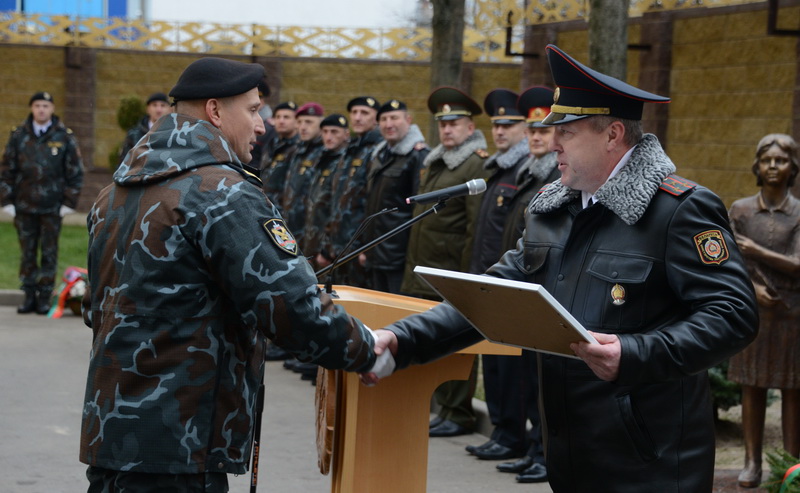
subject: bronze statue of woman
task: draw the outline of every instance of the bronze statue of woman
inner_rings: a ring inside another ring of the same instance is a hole
[[[758,144],[752,170],[761,189],[756,195],[735,201],[730,210],[731,223],[752,279],[758,300],[760,321],[759,334],[753,343],[730,360],[728,378],[742,385],[742,420],[745,445],[745,465],[738,478],[740,487],[756,487],[761,483],[764,427],[768,388],[781,389],[782,409],[782,429],[784,449],[795,457],[800,453],[800,330],[800,201],[789,192],[798,173],[797,143],[790,136],[782,134],[768,134]]]

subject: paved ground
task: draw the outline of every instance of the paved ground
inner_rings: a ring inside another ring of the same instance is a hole
[[[0,308],[0,414],[0,493],[70,493],[85,491],[85,466],[78,461],[79,431],[88,353],[92,335],[79,318],[70,314],[58,320],[36,315],[17,315],[13,305]],[[262,454],[259,492],[330,492],[330,479],[318,473],[314,432],[314,388],[296,375],[283,369],[279,363],[269,363],[266,380],[268,396],[266,405],[263,434],[264,450]],[[476,434],[471,436],[430,439],[428,491],[436,493],[514,491],[550,493],[548,485],[518,485],[512,475],[495,472],[495,462],[480,461],[467,455],[464,445],[482,443],[486,437]],[[249,491],[249,475],[230,480],[232,493]]]

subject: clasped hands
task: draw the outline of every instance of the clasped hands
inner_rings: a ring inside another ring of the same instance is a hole
[[[600,344],[590,344],[586,342],[571,343],[570,347],[577,356],[581,358],[600,379],[606,381],[616,380],[619,375],[619,370],[621,354],[621,347],[620,340],[616,335],[590,332]],[[398,349],[398,341],[395,333],[382,329],[372,332],[374,340],[374,350],[378,357],[375,364],[368,372],[360,373],[359,377],[362,383],[368,386],[372,386],[378,383],[380,379],[390,375],[394,370],[395,365],[394,358]]]

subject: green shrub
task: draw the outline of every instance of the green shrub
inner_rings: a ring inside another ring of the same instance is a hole
[[[136,125],[146,114],[146,108],[144,102],[139,98],[135,96],[128,96],[121,99],[117,112],[117,122],[121,129],[125,132]]]

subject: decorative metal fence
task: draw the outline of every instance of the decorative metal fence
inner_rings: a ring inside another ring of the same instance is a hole
[[[405,27],[386,29],[355,28],[281,27],[256,24],[238,25],[203,22],[174,22],[116,18],[80,18],[58,15],[25,14],[7,11],[0,13],[0,42],[5,43],[153,51],[165,51],[239,55],[341,58],[406,61],[429,61],[432,37],[432,29],[425,27]],[[505,55],[506,27],[515,27],[511,49],[515,52],[522,51],[524,29],[520,26],[584,19],[590,14],[587,0],[476,0],[473,6],[472,19],[464,34],[464,62],[513,62],[519,60]],[[637,17],[648,11],[697,7],[714,7],[753,2],[757,0],[631,0],[630,17]]]

